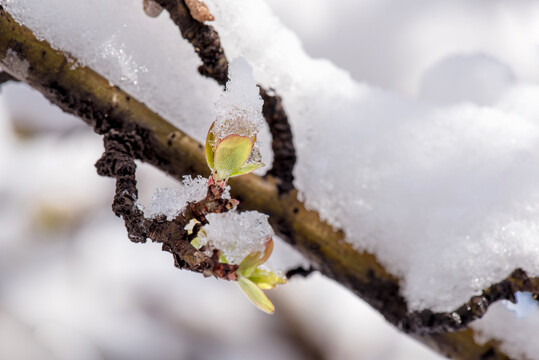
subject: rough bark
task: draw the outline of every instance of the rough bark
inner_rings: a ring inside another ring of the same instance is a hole
[[[293,172],[296,161],[296,154],[291,127],[288,121],[288,117],[283,106],[281,97],[272,90],[267,91],[260,85],[260,94],[264,102],[262,111],[270,130],[272,137],[272,147],[274,158],[272,167],[268,173],[279,180],[278,184],[278,189],[282,192],[290,191],[294,188],[293,181],[294,179]]]

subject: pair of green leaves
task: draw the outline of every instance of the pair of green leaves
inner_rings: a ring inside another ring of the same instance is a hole
[[[208,132],[206,142],[206,157],[208,165],[213,172],[215,179],[220,180],[226,180],[231,177],[247,174],[265,165],[260,162],[247,162],[253,150],[256,139],[256,135],[251,138],[246,136],[242,136],[237,134],[231,134],[222,139],[218,139],[214,149],[213,145],[216,141],[212,130],[215,123],[213,123]]]
[[[240,287],[251,301],[256,306],[261,310],[269,314],[274,313],[274,306],[262,290],[266,290],[274,288],[278,284],[282,284],[286,283],[286,278],[280,276],[272,271],[260,268],[258,267],[266,262],[273,250],[273,240],[270,238],[267,243],[263,255],[259,252],[255,252],[248,255],[244,259],[240,264],[236,272],[238,276],[238,282]]]
[[[206,157],[208,165],[212,171],[213,180],[226,180],[231,177],[247,174],[265,165],[258,161],[248,161],[252,154],[257,135],[252,137],[242,136],[238,134],[232,134],[218,140],[212,131],[215,121],[209,129],[206,140]],[[245,257],[236,271],[237,279],[240,287],[251,301],[261,310],[271,315],[274,311],[274,306],[262,290],[272,289],[278,284],[286,284],[286,279],[271,271],[259,267],[269,258],[273,250],[273,241],[271,237],[267,242],[263,253],[259,252],[252,253]],[[198,245],[196,239],[192,243],[194,247]],[[226,262],[224,257],[219,261]]]

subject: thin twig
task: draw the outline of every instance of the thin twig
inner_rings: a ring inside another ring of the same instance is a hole
[[[307,269],[301,266],[296,268],[291,269],[286,272],[286,277],[289,279],[295,276],[306,277],[317,271],[314,267],[311,266]]]
[[[271,89],[268,91],[260,86],[260,95],[264,101],[263,108],[263,114],[269,126],[272,135],[273,165],[268,173],[279,180],[278,187],[280,192],[288,192],[294,188],[293,181],[293,171],[296,161],[296,155],[291,128],[285,111],[282,104],[282,99]]]
[[[436,313],[429,310],[410,313],[400,324],[400,328],[409,333],[425,334],[426,333],[439,333],[443,332],[456,331],[467,327],[471,322],[484,316],[490,306],[494,303],[500,300],[507,300],[516,303],[515,292],[530,292],[536,298],[539,294],[539,278],[529,278],[525,271],[521,269],[517,269],[510,274],[507,278],[497,283],[482,291],[481,295],[472,297],[470,300],[453,311],[449,312],[440,312]]]
[[[136,165],[134,160],[141,157],[142,141],[136,132],[122,132],[112,129],[104,135],[105,151],[101,159],[95,164],[99,175],[116,178],[116,189],[112,209],[117,216],[123,218],[130,240],[134,242],[146,242],[147,238],[163,244],[163,250],[172,253],[177,267],[228,280],[235,280],[237,265],[223,264],[218,261],[217,257],[209,256],[193,247],[190,243],[188,233],[184,228],[191,218],[203,219],[210,212],[225,212],[229,210],[235,205],[234,201],[221,198],[222,192],[216,186],[217,192],[210,184],[207,196],[202,200],[190,204],[189,210],[184,214],[179,214],[175,219],[168,221],[165,216],[154,218],[145,218],[144,214],[137,204],[138,192],[136,185]]]

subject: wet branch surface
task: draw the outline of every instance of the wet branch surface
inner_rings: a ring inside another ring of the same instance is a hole
[[[174,254],[176,266],[205,274],[226,278],[233,269],[223,269],[216,265],[214,257],[208,257],[190,245],[184,229],[187,219],[177,218],[172,221],[164,219],[146,219],[136,205],[137,196],[134,159],[145,161],[179,179],[186,173],[209,175],[202,146],[120,89],[109,84],[108,80],[86,67],[71,67],[74,62],[59,51],[52,49],[46,42],[37,40],[28,29],[17,24],[0,6],[0,65],[9,72],[4,56],[9,48],[30,64],[27,73],[19,79],[40,91],[52,102],[67,112],[78,116],[94,128],[96,133],[104,135],[105,152],[96,165],[99,173],[117,179],[113,207],[114,212],[123,218],[131,241],[144,242],[148,238],[163,244],[163,249]],[[538,295],[539,279],[528,277],[524,271],[516,270],[506,279],[490,287],[453,312],[437,313],[426,311],[410,313],[405,300],[400,294],[399,280],[387,272],[374,256],[368,253],[359,253],[344,241],[344,234],[321,221],[317,213],[307,209],[297,198],[297,191],[293,189],[286,193],[279,192],[277,183],[269,178],[262,178],[251,174],[231,179],[232,195],[241,200],[243,209],[255,209],[270,215],[270,222],[280,235],[308,258],[316,269],[347,287],[374,307],[390,322],[446,355],[466,359],[508,359],[495,342],[477,344],[470,328],[454,333],[450,332],[464,328],[472,321],[482,316],[490,304],[501,299],[514,300],[514,291],[528,291]],[[185,216],[201,217],[210,199],[205,199],[206,203],[191,206]]]
[[[193,46],[203,63],[199,68],[199,72],[203,75],[214,79],[221,85],[225,85],[228,78],[228,62],[218,34],[211,26],[201,23],[191,17],[188,7],[183,0],[154,0],[169,12],[171,18],[180,30],[182,37],[189,41]],[[263,114],[270,129],[272,137],[272,148],[274,156],[272,168],[267,173],[278,180],[278,188],[280,192],[287,192],[293,189],[293,171],[296,160],[295,148],[291,128],[280,97],[273,89],[267,90],[259,85],[261,96],[264,102],[263,107]]]

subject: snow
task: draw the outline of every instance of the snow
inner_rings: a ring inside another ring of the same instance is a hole
[[[262,115],[262,108],[263,102],[258,92],[255,80],[252,74],[252,67],[242,58],[237,58],[229,64],[229,80],[226,86],[226,91],[221,95],[214,108],[214,114],[215,122],[211,131],[214,135],[217,142],[231,134],[235,134],[248,137],[252,137],[258,134],[264,123]]]
[[[434,104],[443,105],[450,105],[465,102],[473,102],[479,105],[493,105],[499,98],[514,82],[514,75],[508,66],[489,56],[481,54],[463,55],[448,56],[425,71],[421,81],[419,98]]]
[[[184,185],[179,188],[174,188],[168,187],[156,189],[149,206],[145,211],[145,217],[153,218],[159,215],[166,215],[168,220],[173,220],[186,207],[188,202],[196,202],[204,199],[207,193],[208,179],[199,176],[193,179],[191,176],[184,176],[182,183]],[[226,196],[229,196],[228,191]]]
[[[339,20],[322,22],[322,26],[358,30],[337,32],[342,52],[359,32],[359,43],[369,37],[370,46],[381,46],[379,58],[364,51],[352,58],[355,78],[390,88],[385,90],[356,80],[327,60],[313,59],[304,52],[298,37],[286,28],[262,0],[207,0],[229,61],[242,57],[251,65],[256,82],[281,94],[293,130],[298,159],[294,177],[302,199],[334,227],[344,229],[347,240],[359,250],[371,250],[389,271],[402,278],[402,291],[412,309],[451,310],[520,266],[531,274],[539,274],[539,126],[538,46],[539,32],[536,21],[539,5],[529,0],[507,3],[454,1],[449,6],[436,2],[408,1],[398,6],[407,16],[394,10],[379,25],[363,20],[396,3],[388,1],[339,2],[339,6],[316,1],[319,15]],[[223,91],[215,82],[197,75],[198,58],[165,15],[153,20],[144,15],[140,1],[79,1],[76,7],[66,0],[0,0],[9,12],[55,46],[67,50],[83,64],[91,66],[202,142],[214,117],[214,105]],[[520,330],[500,333],[490,327],[511,314],[501,306],[489,313],[482,332],[508,339],[506,344],[517,343],[529,332]],[[291,18],[303,19],[305,12],[291,11]],[[261,132],[262,142],[270,144],[268,133]],[[374,34],[367,26],[386,26]],[[253,100],[258,92],[252,87],[249,97]]]
[[[69,53],[82,64],[89,66],[126,91],[134,95],[166,118],[182,124],[182,129],[200,141],[205,139],[204,129],[208,129],[213,121],[212,116],[212,106],[221,92],[221,87],[212,80],[198,75],[197,70],[200,62],[192,46],[180,38],[178,30],[164,13],[157,18],[150,18],[144,13],[141,0],[115,1],[78,1],[75,7],[72,2],[61,0],[51,0],[46,2],[39,0],[1,0],[0,4],[4,5],[16,19],[22,20],[42,39],[46,39],[54,48],[69,49]],[[89,28],[89,24],[100,24]]]
[[[537,301],[526,299],[524,305],[527,309],[524,317],[518,317],[511,311],[507,311],[502,303],[498,303],[492,306],[482,320],[472,324],[477,333],[476,339],[480,342],[484,342],[493,339],[500,341],[502,350],[516,358],[527,359],[537,359],[539,352],[539,342],[536,341],[537,327],[539,320],[539,305]]]
[[[218,142],[230,135],[235,134],[256,139],[259,134],[266,124],[262,115],[262,108],[263,102],[259,94],[259,91],[252,73],[252,67],[241,57],[232,61],[229,65],[229,80],[226,85],[226,90],[215,104],[213,113],[215,121],[211,130],[215,138],[214,143],[209,143],[215,149]],[[247,163],[260,163],[262,158],[260,145],[260,141],[255,141],[252,151]],[[264,153],[267,154],[267,148]]]
[[[210,243],[212,247],[221,250],[228,263],[235,264],[239,264],[249,254],[255,252],[263,253],[266,243],[274,234],[273,230],[268,222],[268,216],[255,211],[248,211],[240,213],[233,211],[217,214],[208,214],[207,217],[209,224],[204,226],[205,235],[200,236],[200,244],[203,245]]]
[[[539,15],[539,3],[534,0],[503,1],[477,0],[472,2],[465,0],[439,1],[413,0],[359,0],[355,1],[341,0],[267,0],[269,4],[286,26],[300,36],[307,52],[314,58],[327,58],[340,67],[350,72],[354,78],[404,94],[408,97],[417,96],[422,76],[426,70],[447,57],[480,53],[489,56],[510,67],[518,80],[535,82],[539,81],[539,53],[536,46],[539,39],[539,27],[536,22]]]

